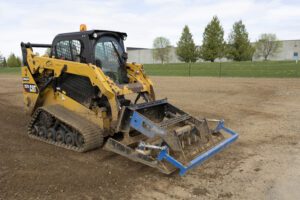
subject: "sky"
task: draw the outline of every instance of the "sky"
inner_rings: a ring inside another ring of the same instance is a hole
[[[197,45],[201,45],[203,32],[206,26],[215,14],[221,21],[225,34],[224,39],[227,40],[232,27],[233,23],[239,20],[243,21],[249,34],[250,41],[254,41],[258,39],[259,35],[263,33],[275,33],[279,39],[285,40],[292,39],[300,39],[300,0],[225,0],[221,1],[213,0],[110,0],[106,1],[98,0],[62,0],[58,1],[46,0],[28,0],[24,1],[14,0],[0,0],[0,52],[5,56],[14,53],[19,56],[21,55],[20,42],[45,43],[51,43],[56,34],[61,33],[79,31],[80,24],[86,24],[88,29],[99,29],[120,31],[129,34],[124,44],[128,47],[138,47],[151,48],[154,38],[160,36],[168,38],[174,47],[179,39],[184,25],[188,25],[193,36],[194,41]]]

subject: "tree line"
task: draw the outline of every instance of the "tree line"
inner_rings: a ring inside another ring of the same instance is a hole
[[[266,60],[280,50],[281,44],[275,34],[261,34],[259,38],[254,45],[250,43],[249,36],[245,26],[241,20],[234,23],[226,43],[224,39],[224,30],[217,16],[214,16],[205,29],[203,35],[202,45],[197,46],[194,41],[191,33],[189,27],[185,24],[180,38],[177,43],[176,54],[179,59],[180,60],[187,63],[191,63],[195,62],[199,59],[206,61],[214,62],[217,59],[225,58],[236,61],[244,61],[251,60],[254,56],[258,58],[261,57]],[[171,49],[171,45],[170,40],[162,36],[154,39],[153,44],[153,55],[154,59],[158,60],[162,63],[168,62]],[[12,53],[7,59],[0,53],[0,67],[21,67],[21,59]]]
[[[5,58],[0,52],[0,67],[21,67],[21,59],[14,54],[13,53],[9,55],[9,56],[6,60],[6,56]]]
[[[189,27],[185,24],[180,38],[177,43],[176,54],[179,59],[180,60],[187,63],[195,62],[199,59],[206,61],[214,62],[217,59],[225,58],[236,61],[246,61],[251,60],[254,56],[258,58],[261,57],[266,60],[277,52],[281,46],[281,44],[278,40],[275,34],[262,34],[257,41],[253,44],[250,43],[249,36],[245,26],[241,20],[234,23],[227,42],[224,39],[224,30],[217,16],[214,16],[210,22],[206,27],[203,34],[202,46],[197,46],[194,41],[191,33]],[[171,44],[168,38],[162,37],[156,37],[153,42],[153,58],[164,63],[168,60],[171,49]]]

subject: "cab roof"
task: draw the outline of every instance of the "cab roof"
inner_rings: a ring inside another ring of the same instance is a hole
[[[89,36],[94,34],[95,33],[99,34],[110,33],[115,34],[122,38],[123,39],[127,37],[127,33],[123,32],[112,31],[108,30],[89,30],[87,31],[80,31],[76,32],[62,33],[57,35],[56,37],[66,37],[70,36],[85,35],[89,35]]]

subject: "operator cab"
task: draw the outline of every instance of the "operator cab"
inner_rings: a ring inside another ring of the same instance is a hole
[[[105,75],[109,77],[115,82],[119,84],[124,84],[128,83],[127,71],[126,68],[127,54],[125,51],[124,44],[123,42],[128,35],[125,33],[112,31],[102,30],[92,30],[86,31],[86,28],[82,27],[80,32],[65,33],[57,35],[54,39],[52,44],[52,48],[50,56],[54,56],[55,58],[60,59],[83,63],[91,63],[101,68]]]

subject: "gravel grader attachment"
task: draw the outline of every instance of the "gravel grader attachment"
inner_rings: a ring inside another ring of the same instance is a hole
[[[104,146],[106,150],[112,151],[128,158],[134,161],[139,162],[158,169],[163,173],[170,174],[179,168],[179,174],[183,175],[189,170],[201,164],[206,160],[214,155],[236,140],[238,138],[238,134],[224,126],[224,120],[217,120],[197,119],[168,103],[166,99],[147,103],[137,104],[132,106],[124,107],[118,125],[119,130],[128,133],[128,138],[123,140],[124,141],[131,137],[139,137],[140,141],[134,144],[127,145],[121,141],[110,137]],[[225,137],[221,132],[226,133],[230,137]],[[214,125],[214,129],[209,127]]]

